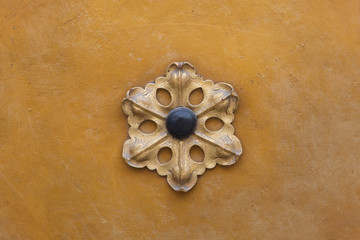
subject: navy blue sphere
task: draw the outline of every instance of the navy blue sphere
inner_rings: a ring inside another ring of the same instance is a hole
[[[193,111],[187,108],[183,107],[179,107],[170,111],[170,112],[166,119],[166,127],[169,133],[175,138],[179,139],[183,139],[189,137],[194,131],[196,126],[197,120],[196,116]]]

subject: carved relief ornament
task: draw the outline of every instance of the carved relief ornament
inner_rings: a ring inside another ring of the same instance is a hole
[[[144,88],[136,87],[129,90],[123,102],[122,107],[130,127],[128,131],[129,138],[123,145],[123,157],[128,164],[137,168],[146,167],[151,170],[156,170],[159,175],[166,176],[169,184],[175,191],[188,191],[196,184],[198,175],[202,175],[206,169],[214,168],[218,164],[226,166],[234,164],[242,151],[241,143],[234,133],[234,128],[231,123],[234,119],[234,112],[238,104],[238,95],[230,84],[220,82],[215,84],[212,80],[204,80],[202,76],[196,73],[194,67],[188,62],[174,62],[167,67],[165,76],[158,77],[155,81],[147,84]],[[145,133],[139,130],[140,125],[145,121],[151,121],[157,125],[153,133]],[[171,100],[167,106],[163,105],[156,96],[159,90],[166,91],[170,94]],[[214,131],[207,128],[206,121],[214,118],[221,121],[223,125],[220,130]],[[201,89],[203,96],[202,101],[195,105],[189,101],[189,97],[192,92]],[[159,161],[158,154],[163,149],[171,149],[171,158],[165,163]],[[193,147],[200,148],[203,152],[204,156],[201,161],[192,159],[190,152]]]

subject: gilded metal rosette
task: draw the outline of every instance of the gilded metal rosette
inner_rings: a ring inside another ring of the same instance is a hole
[[[231,123],[234,119],[234,113],[238,104],[238,96],[233,87],[226,83],[215,83],[211,80],[204,80],[202,76],[198,74],[190,63],[184,62],[174,62],[167,67],[165,76],[158,77],[155,81],[147,84],[144,88],[136,87],[129,90],[122,104],[123,111],[128,116],[127,120],[130,126],[128,132],[129,138],[123,145],[123,157],[128,164],[137,168],[146,167],[151,170],[156,170],[159,175],[166,176],[169,184],[175,191],[188,191],[196,184],[198,175],[202,175],[206,169],[214,168],[218,164],[226,166],[234,164],[242,152],[241,142],[234,134],[234,128]],[[180,107],[189,108],[196,115],[197,121],[195,129],[191,135],[184,139],[175,138],[169,133],[166,127],[166,120],[171,110]],[[157,93],[159,89],[168,91],[172,97],[170,103],[166,106],[158,102]],[[220,119],[223,123],[222,128],[216,131],[209,130],[204,123],[211,118]],[[190,150],[194,145],[203,149],[204,157],[202,161],[194,161],[190,155]],[[156,129],[151,133],[144,133],[139,130],[139,125],[147,120],[156,123]],[[171,148],[171,158],[167,163],[161,163],[158,158],[158,152],[164,148]],[[195,105],[189,101],[190,94],[197,89],[202,89],[203,99],[199,104]]]

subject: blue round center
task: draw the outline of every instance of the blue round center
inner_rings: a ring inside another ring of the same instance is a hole
[[[189,137],[194,131],[196,126],[197,120],[196,116],[193,111],[187,108],[183,107],[179,107],[174,109],[169,113],[169,114],[166,119],[166,127],[169,133],[174,137],[178,139],[183,139]]]

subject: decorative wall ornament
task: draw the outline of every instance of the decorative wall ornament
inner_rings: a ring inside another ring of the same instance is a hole
[[[194,67],[188,62],[173,62],[166,70],[166,76],[159,77],[153,82],[148,83],[144,88],[136,87],[129,90],[123,102],[122,107],[130,126],[128,133],[130,138],[123,145],[123,157],[129,165],[138,168],[146,167],[151,170],[156,170],[159,175],[166,176],[169,184],[176,191],[188,191],[196,184],[198,175],[202,175],[207,168],[214,168],[217,164],[224,165],[233,165],[242,152],[241,142],[234,134],[234,128],[231,124],[234,119],[234,112],[238,104],[238,96],[231,85],[224,83],[215,83],[211,80],[204,80],[202,76],[196,73]],[[151,122],[157,125],[151,133],[141,131],[140,127],[145,122]],[[164,150],[171,151],[169,160],[165,162],[159,160],[159,152]],[[221,129],[209,129],[207,122],[214,120],[222,124]],[[191,99],[191,95],[199,91],[204,99],[196,104]],[[192,158],[192,151],[196,148],[204,153],[203,159]],[[162,92],[167,93],[171,98],[168,103],[162,102],[158,95]]]

